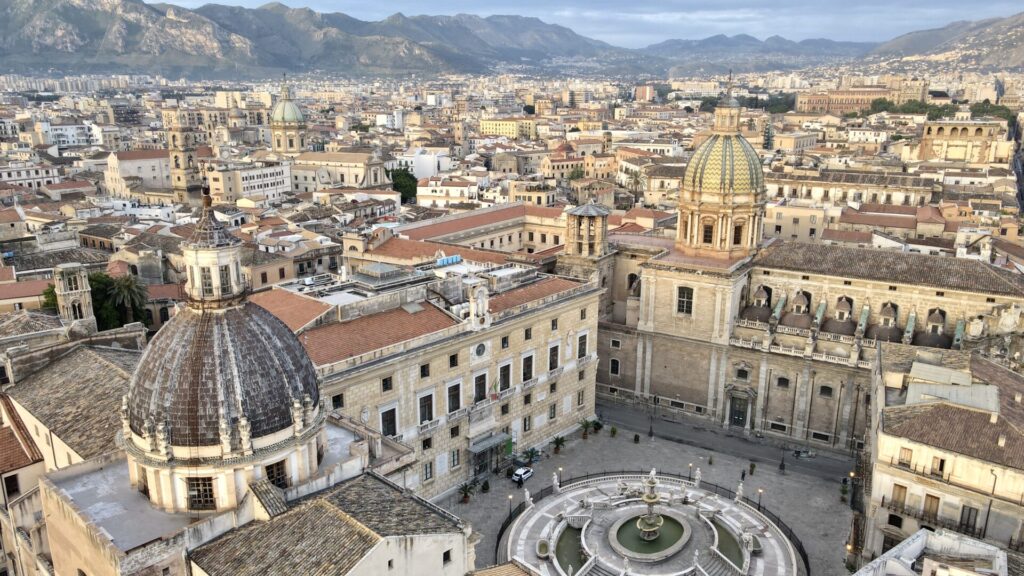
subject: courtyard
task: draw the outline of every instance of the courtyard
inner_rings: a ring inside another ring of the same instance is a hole
[[[564,480],[588,474],[616,471],[644,472],[652,468],[685,476],[700,468],[703,481],[735,490],[745,472],[743,491],[749,499],[761,498],[763,507],[775,514],[790,527],[806,548],[812,576],[828,576],[848,573],[843,564],[844,548],[852,516],[848,503],[840,501],[841,480],[852,467],[851,460],[824,455],[805,462],[787,458],[785,472],[779,470],[780,448],[733,436],[709,423],[654,421],[655,436],[649,439],[645,416],[629,409],[601,406],[606,427],[584,440],[579,432],[571,436],[558,455],[549,445],[539,462],[534,465],[535,475],[524,483],[524,488],[535,494],[552,484],[552,474],[561,474]],[[490,490],[485,494],[479,490],[464,504],[457,493],[437,503],[470,522],[480,539],[476,546],[477,568],[495,564],[498,533],[510,510],[523,501],[524,493],[510,480],[503,477],[490,477]],[[614,424],[618,433],[613,437],[610,430]],[[634,443],[634,434],[639,435],[639,443]],[[751,461],[756,465],[750,474]]]

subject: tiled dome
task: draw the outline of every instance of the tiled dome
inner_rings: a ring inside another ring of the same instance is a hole
[[[758,194],[764,187],[764,178],[758,155],[748,141],[739,134],[714,133],[697,148],[684,173],[683,186],[694,192],[700,193],[729,194]]]
[[[290,91],[286,86],[279,100],[272,111],[271,120],[272,123],[285,123],[300,124],[304,122],[304,117],[298,106],[292,101]]]

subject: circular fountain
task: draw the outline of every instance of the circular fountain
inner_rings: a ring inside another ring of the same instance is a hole
[[[662,498],[657,489],[659,483],[654,469],[642,480],[643,488],[638,500],[647,509],[641,514],[635,514],[636,506],[626,506],[621,508],[619,513],[622,517],[617,520],[608,532],[609,541],[613,549],[621,555],[639,562],[655,562],[664,559],[680,551],[690,538],[689,522],[678,512],[668,509],[659,512],[655,507],[662,503]]]

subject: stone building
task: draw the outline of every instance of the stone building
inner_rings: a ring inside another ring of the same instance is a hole
[[[992,164],[1004,167],[1010,163],[1015,149],[1015,142],[1007,139],[1007,124],[1005,120],[994,118],[986,118],[972,119],[970,111],[960,111],[952,118],[944,118],[925,122],[917,153],[912,159],[923,161],[939,160],[975,164]]]
[[[292,100],[290,88],[286,85],[282,89],[281,95],[270,116],[271,136],[271,148],[274,153],[285,156],[294,156],[306,151],[306,125],[304,117],[298,105]]]

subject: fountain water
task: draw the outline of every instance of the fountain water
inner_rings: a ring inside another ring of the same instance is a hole
[[[644,492],[640,499],[647,505],[648,510],[646,514],[637,519],[637,527],[640,531],[640,535],[642,539],[649,542],[658,538],[664,522],[663,516],[655,511],[654,506],[660,502],[660,496],[656,490],[658,483],[656,476],[656,471],[652,469],[650,475],[643,480]]]

